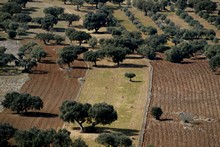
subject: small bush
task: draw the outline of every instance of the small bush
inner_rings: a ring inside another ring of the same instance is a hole
[[[163,113],[162,109],[159,107],[153,107],[151,110],[151,115],[157,120],[159,120],[161,116]]]
[[[17,32],[13,30],[10,30],[6,33],[8,33],[8,37],[11,39],[14,39],[16,37],[17,33]]]

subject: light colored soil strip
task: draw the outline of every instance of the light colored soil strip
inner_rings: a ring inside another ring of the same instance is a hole
[[[163,32],[153,21],[150,17],[144,15],[144,12],[142,12],[137,9],[133,7],[129,9],[132,13],[133,14],[134,14],[137,19],[138,17],[138,19],[143,25],[147,26],[151,26],[155,27],[158,31],[158,34],[163,34]]]
[[[187,24],[189,23],[187,23],[173,12],[169,13],[166,13],[169,15],[167,17],[178,26],[185,29],[192,29],[192,27]]]
[[[194,18],[194,19],[198,21],[207,29],[213,29],[216,33],[216,37],[219,38],[220,38],[220,30],[216,30],[218,29],[213,25],[209,24],[206,20],[197,15],[193,12],[188,12],[188,14]]]

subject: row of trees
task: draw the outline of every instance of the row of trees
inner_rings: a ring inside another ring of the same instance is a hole
[[[128,15],[129,21],[130,19],[132,23],[141,31],[146,35],[152,35],[157,34],[157,29],[151,26],[145,26],[136,18],[135,17],[133,13],[132,15],[132,12],[127,9],[129,8],[125,7],[123,10],[125,13],[127,17]]]
[[[209,64],[212,70],[215,71],[220,67],[220,45],[218,44],[214,45],[207,45],[205,48],[205,54],[206,56],[209,60]]]
[[[27,130],[19,130],[15,128],[11,125],[7,123],[1,123],[0,126],[0,146],[9,146],[9,144],[8,140],[13,138],[15,140],[15,144],[19,147],[28,147],[32,146],[37,147],[43,146],[47,147],[51,146],[56,147],[61,147],[59,146],[67,147],[71,146],[76,147],[88,147],[88,145],[80,138],[76,139],[72,142],[71,138],[70,137],[70,132],[65,129],[61,129],[57,131],[53,130],[55,129],[41,130],[35,127],[31,128]]]
[[[220,18],[219,14],[220,16],[220,12],[219,10],[218,16],[214,16],[206,12],[200,11],[201,12],[197,13],[198,15],[204,19],[205,19],[211,24],[216,26],[219,31],[220,29]]]

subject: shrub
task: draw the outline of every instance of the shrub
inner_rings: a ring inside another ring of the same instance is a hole
[[[151,115],[157,120],[159,120],[161,116],[163,113],[162,109],[159,107],[153,107],[151,110]]]
[[[16,31],[12,30],[8,30],[7,34],[8,32],[8,36],[10,39],[14,39],[16,37],[17,33]]]

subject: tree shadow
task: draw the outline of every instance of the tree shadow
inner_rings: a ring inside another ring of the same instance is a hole
[[[135,80],[131,80],[131,82],[138,83],[142,82],[143,81]]]
[[[48,72],[49,71],[39,70],[34,70],[29,74],[47,74]]]
[[[107,65],[98,65],[95,67],[100,68],[140,68],[149,67],[147,65],[143,65],[128,63],[122,63],[118,66],[119,65],[111,65],[113,66]]]
[[[40,8],[37,7],[27,7],[29,8],[22,9],[22,13],[27,14],[33,14],[31,13],[38,11],[36,10]]]
[[[20,115],[20,116],[29,117],[41,117],[50,118],[57,117],[60,115],[51,113],[39,112],[25,112],[21,114]]]
[[[37,29],[41,28],[40,25],[32,24],[30,24],[28,25],[30,29]]]
[[[48,64],[56,64],[56,62],[52,60],[43,60],[39,63]]]
[[[164,119],[160,119],[160,121],[173,121],[173,119],[166,118]]]
[[[75,28],[82,29],[84,28],[83,25],[78,25],[74,26]]]
[[[139,131],[134,129],[129,129],[117,128],[103,127],[96,127],[96,133],[103,133],[116,132],[120,132],[128,136],[135,136],[139,134]]]
[[[179,63],[182,64],[191,64],[195,62],[190,61],[183,61]]]
[[[59,28],[53,28],[53,31],[58,32],[65,32],[65,30],[67,29],[63,28],[57,27]]]
[[[127,56],[126,59],[143,59],[145,57],[139,56]]]

